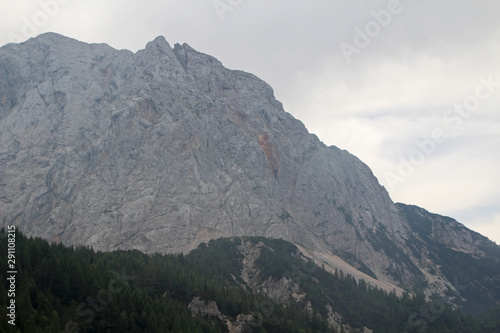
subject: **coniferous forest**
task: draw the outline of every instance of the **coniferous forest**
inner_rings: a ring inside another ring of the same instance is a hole
[[[147,255],[137,251],[98,252],[86,247],[70,247],[24,236],[16,232],[16,251],[15,326],[8,323],[9,281],[5,277],[0,285],[1,321],[0,332],[183,332],[187,333],[210,332],[228,332],[228,322],[235,322],[243,315],[248,315],[246,321],[239,320],[244,332],[337,332],[327,322],[326,303],[353,328],[368,327],[376,332],[500,332],[500,308],[480,317],[471,317],[440,301],[426,302],[423,296],[406,294],[401,297],[369,286],[339,271],[332,274],[294,255],[297,247],[285,241],[260,238],[244,238],[251,241],[265,244],[257,261],[261,279],[289,277],[297,283],[306,296],[301,302],[283,304],[250,290],[240,276],[242,256],[238,249],[243,239],[238,237],[220,239],[204,244],[187,255],[177,254],[161,254]],[[211,316],[191,312],[187,306],[197,297],[202,300],[215,302],[221,315]],[[0,238],[2,276],[7,270],[7,232],[2,228]],[[305,310],[305,303],[311,304],[310,310]]]

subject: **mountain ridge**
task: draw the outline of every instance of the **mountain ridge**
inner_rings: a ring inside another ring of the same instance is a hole
[[[310,250],[337,255],[357,269],[377,279],[411,291],[418,280],[429,295],[453,290],[453,276],[440,273],[429,249],[440,250],[443,241],[477,251],[479,258],[498,258],[496,252],[486,253],[480,247],[493,246],[483,239],[474,239],[469,229],[457,231],[434,216],[395,205],[368,166],[353,155],[334,146],[327,146],[305,128],[304,124],[285,111],[270,86],[252,74],[226,69],[217,59],[194,50],[187,44],[171,46],[163,37],[158,37],[136,53],[114,49],[104,44],[86,44],[50,32],[20,44],[8,44],[0,49],[0,182],[3,195],[0,199],[0,219],[3,225],[15,225],[23,232],[66,244],[83,244],[100,250],[135,249],[148,253],[174,251],[193,243],[204,229],[226,235],[283,238]],[[433,238],[420,229],[414,219],[442,227],[431,231]]]

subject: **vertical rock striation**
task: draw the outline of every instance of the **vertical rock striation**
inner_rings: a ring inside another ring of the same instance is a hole
[[[336,253],[367,274],[395,284],[404,285],[424,274],[415,253],[406,246],[413,230],[368,167],[354,156],[333,146],[328,147],[307,131],[303,124],[284,111],[269,85],[251,74],[224,68],[217,59],[194,50],[187,44],[171,46],[160,36],[136,54],[126,50],[116,50],[104,44],[87,44],[49,32],[21,44],[8,44],[0,49],[0,220],[3,226],[14,225],[27,234],[69,244],[83,244],[99,250],[136,249],[146,252],[168,252],[193,242],[202,230],[211,230],[230,235],[280,237],[313,250]]]

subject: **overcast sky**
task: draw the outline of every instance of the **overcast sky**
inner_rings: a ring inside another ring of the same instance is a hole
[[[253,73],[270,84],[287,111],[299,119],[326,144],[348,150],[369,165],[382,185],[386,187],[394,201],[419,205],[433,212],[452,217],[500,244],[500,19],[500,2],[496,0],[388,0],[384,1],[294,0],[151,0],[145,1],[123,0],[0,0],[0,45],[21,41],[47,31],[52,31],[87,42],[108,44],[116,48],[137,51],[160,34],[172,45],[186,42],[198,51],[215,56],[227,67]]]

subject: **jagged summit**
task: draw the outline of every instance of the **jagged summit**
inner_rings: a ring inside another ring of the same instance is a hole
[[[3,225],[16,225],[25,233],[69,244],[85,244],[100,250],[137,249],[146,252],[165,252],[192,248],[198,242],[213,235],[263,236],[286,239],[312,251],[340,256],[355,268],[373,277],[404,288],[413,285],[415,280],[442,279],[428,290],[441,292],[454,286],[433,262],[430,248],[432,240],[415,235],[412,225],[378,182],[367,165],[351,154],[335,147],[327,147],[300,122],[285,111],[268,84],[249,73],[226,69],[217,59],[194,50],[187,44],[171,46],[162,36],[157,38],[140,51],[116,50],[105,44],[87,44],[49,32],[20,44],[8,44],[0,49],[0,220]],[[478,247],[483,240],[471,242],[470,247]]]

